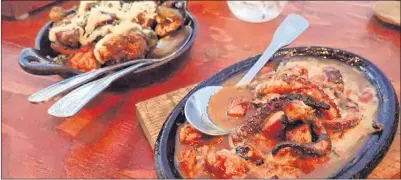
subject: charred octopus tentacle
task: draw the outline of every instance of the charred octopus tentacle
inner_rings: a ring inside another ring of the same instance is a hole
[[[345,117],[341,117],[331,120],[321,120],[324,127],[325,127],[328,129],[346,129],[351,128],[359,124],[359,123],[362,119],[362,115],[359,109],[360,109],[357,103],[352,100],[348,98],[346,101],[346,105],[345,106],[347,109],[347,114]]]
[[[318,101],[321,101],[326,103],[330,105],[330,108],[328,109],[323,110],[323,111],[326,115],[328,119],[333,119],[340,116],[340,111],[336,104],[335,103],[320,87],[315,84],[311,83],[311,82],[299,77],[294,80],[297,82],[305,85],[305,88],[299,89],[293,92],[300,93],[308,94]]]
[[[312,96],[303,94],[287,94],[279,97],[281,98],[279,99],[283,99],[289,101],[294,100],[298,100],[302,101],[307,105],[313,108],[318,109],[324,109],[326,110],[330,108],[330,107],[327,103],[323,102],[319,102],[315,100]]]
[[[261,153],[257,151],[254,147],[250,145],[245,145],[247,146],[240,146],[236,147],[235,152],[238,156],[248,161],[248,160],[254,163],[255,163],[256,166],[260,166],[260,165],[264,164],[264,158]]]
[[[381,133],[383,130],[383,128],[382,124],[379,123],[374,121],[372,125],[372,126],[374,129],[372,133]]]
[[[290,103],[294,101],[302,101],[306,105],[311,107],[315,109],[327,109],[331,107],[324,102],[318,102],[312,97],[308,95],[304,94],[287,94],[281,96],[277,98],[273,98],[266,103],[261,105],[258,108],[256,113],[246,120],[246,121],[243,125],[238,127],[232,136],[234,142],[240,142],[242,138],[246,138],[250,134],[255,133],[261,130],[263,124],[268,115],[284,108]]]
[[[337,106],[334,102],[320,87],[304,78],[294,75],[290,75],[285,78],[285,83],[283,84],[275,85],[264,88],[263,92],[258,92],[262,94],[259,95],[263,95],[271,93],[278,93],[282,94],[295,93],[307,94],[314,98],[317,101],[321,101],[327,103],[325,104],[329,104],[330,108],[328,109],[323,109],[323,111],[326,115],[328,119],[333,119],[340,116],[340,111]]]
[[[361,119],[362,118],[356,117],[351,117],[348,119],[344,119],[326,120],[322,120],[322,122],[326,128],[331,129],[347,129],[355,126],[358,125]]]
[[[275,155],[282,149],[288,147],[289,147],[300,150],[302,153],[307,154],[313,157],[320,157],[326,155],[327,153],[331,151],[332,144],[327,132],[324,127],[321,123],[320,121],[312,120],[314,121],[309,121],[311,124],[315,133],[318,135],[318,139],[314,142],[308,143],[301,143],[293,141],[288,141],[277,144],[272,150],[272,154]]]

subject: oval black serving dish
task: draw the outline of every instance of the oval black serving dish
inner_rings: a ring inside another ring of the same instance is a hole
[[[52,63],[51,59],[47,58],[47,56],[54,57],[58,54],[50,47],[51,42],[48,37],[49,35],[49,30],[54,21],[50,21],[41,29],[36,38],[35,45],[35,49],[29,48],[24,49],[20,54],[19,59],[19,63],[22,69],[30,74],[39,75],[58,75],[64,78],[68,78],[80,74],[81,72],[75,69],[65,66]],[[114,83],[121,87],[122,86],[143,85],[159,81],[166,78],[180,66],[187,57],[190,49],[193,44],[198,32],[198,22],[192,13],[188,10],[186,6],[183,10],[184,15],[187,18],[185,24],[189,25],[192,29],[192,33],[189,40],[182,49],[165,60],[142,68],[132,73],[121,78]],[[73,11],[68,12],[72,13]]]
[[[291,56],[307,56],[318,57],[328,59],[334,59],[355,67],[364,73],[372,84],[376,87],[378,92],[379,106],[377,121],[384,126],[382,133],[370,135],[361,149],[356,155],[351,162],[347,163],[338,173],[329,178],[338,178],[342,179],[355,178],[366,178],[373,170],[383,158],[387,152],[395,136],[399,119],[399,104],[397,96],[391,83],[381,70],[371,62],[360,56],[343,50],[326,47],[298,47],[282,49],[275,54],[273,59]],[[184,123],[186,120],[184,113],[184,106],[189,96],[197,90],[205,86],[220,85],[229,78],[249,70],[260,56],[258,55],[253,57],[246,59],[227,68],[219,72],[210,78],[204,81],[196,87],[185,96],[172,112],[163,126],[155,144],[155,152],[154,156],[155,166],[159,178],[182,178],[175,164],[175,150],[176,136],[178,125]]]

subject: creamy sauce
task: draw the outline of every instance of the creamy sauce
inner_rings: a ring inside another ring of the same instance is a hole
[[[114,37],[119,36],[117,35],[123,34],[131,30],[141,30],[142,28],[141,26],[137,24],[127,20],[123,21],[119,24],[115,26],[107,26],[110,27],[106,30],[109,31],[113,32],[111,33],[106,35],[97,43],[96,43],[94,51],[95,56],[98,61],[103,64],[105,61],[106,60],[102,59],[99,53],[101,50],[107,48],[104,46],[106,42],[107,42]]]
[[[78,15],[82,17],[86,14],[87,10],[87,7],[90,5],[98,3],[98,1],[81,1],[78,9]]]
[[[344,83],[344,90],[351,90],[350,99],[351,99],[358,103],[363,115],[363,119],[356,127],[349,130],[344,136],[341,140],[333,142],[333,146],[337,151],[342,152],[342,151],[346,152],[356,144],[365,135],[373,130],[372,125],[373,121],[375,120],[378,107],[378,101],[376,88],[374,88],[368,80],[363,73],[354,68],[350,68],[348,65],[331,60],[324,60],[324,64],[323,62],[313,58],[307,58],[309,59],[296,60],[288,62],[284,67],[289,68],[298,65],[304,66],[308,68],[309,77],[323,73],[323,68],[330,67],[334,67],[339,70],[342,75]],[[363,103],[358,100],[362,93],[367,90],[373,92],[373,99],[367,103]]]
[[[69,24],[67,25],[54,27],[50,29],[49,34],[49,40],[53,42],[57,41],[56,37],[56,33],[62,31],[66,31],[79,29],[77,30],[81,33],[80,34],[81,37],[84,33],[84,31],[81,27],[77,26],[72,25],[74,24]]]
[[[85,33],[87,34],[91,34],[95,28],[95,27],[97,24],[98,23],[109,20],[112,18],[109,14],[103,14],[101,10],[97,8],[92,8],[90,12],[89,13],[86,26],[85,27]]]
[[[322,169],[308,175],[309,178],[317,177],[328,176],[341,169],[345,164],[349,162],[352,158],[360,149],[366,140],[368,134],[373,131],[372,124],[375,120],[377,116],[378,104],[377,91],[368,80],[363,73],[354,68],[350,68],[348,65],[332,60],[324,60],[324,64],[323,62],[313,58],[307,58],[309,59],[295,61],[291,61],[286,64],[286,67],[292,67],[296,65],[300,65],[308,67],[309,77],[322,73],[324,67],[334,67],[340,71],[342,75],[344,83],[344,89],[352,91],[349,98],[357,102],[362,112],[363,118],[357,126],[346,131],[341,139],[332,140],[333,150],[341,157],[337,157],[334,153],[329,154],[331,159]],[[372,100],[367,103],[361,103],[358,99],[365,90],[372,92],[373,96]]]
[[[250,101],[253,97],[253,95],[248,89],[244,88],[239,88],[232,86],[230,87],[226,87],[224,88],[213,96],[211,97],[210,101],[210,105],[208,108],[208,113],[213,122],[219,126],[225,129],[232,129],[242,124],[243,124],[243,122],[244,118],[239,118],[231,117],[227,115],[227,111],[232,107],[229,106],[233,106],[232,102],[239,98],[243,101]],[[233,97],[234,93],[237,96]],[[248,112],[247,114],[253,114]]]
[[[141,30],[142,28],[139,24],[135,23],[139,14],[143,13],[146,18],[154,18],[157,14],[157,4],[153,1],[125,2],[121,5],[120,1],[81,1],[76,15],[71,19],[69,23],[63,23],[50,29],[49,34],[49,40],[53,42],[57,42],[56,33],[58,32],[78,29],[80,33],[79,41],[82,46],[92,43],[101,36],[102,39],[109,39],[111,37],[125,33],[130,30],[135,29]],[[115,16],[120,21],[119,24],[107,24],[97,27],[99,23],[111,20]],[[100,63],[104,63],[104,60],[99,57],[95,49],[95,57]],[[104,40],[100,44],[95,46],[100,49],[106,41]]]

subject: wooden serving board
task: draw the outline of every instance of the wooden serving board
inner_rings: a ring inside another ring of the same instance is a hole
[[[170,113],[174,108],[187,93],[197,85],[191,85],[166,94],[149,99],[145,101],[140,102],[136,104],[137,118],[148,141],[154,150],[154,145],[156,141],[157,137],[162,126],[165,121]]]
[[[137,118],[139,121],[145,135],[153,150],[158,135],[161,128],[170,113],[174,108],[186,94],[196,86],[195,84],[166,94],[143,101],[136,104]],[[381,178],[400,178],[400,127],[399,125],[394,141],[385,157],[382,161],[371,174],[368,178],[374,178],[372,179]]]

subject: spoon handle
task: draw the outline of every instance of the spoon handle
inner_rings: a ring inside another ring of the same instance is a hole
[[[74,90],[66,95],[49,108],[48,113],[51,115],[58,117],[70,117],[74,115],[80,111],[83,107],[95,97],[108,87],[112,82],[133,71],[137,69],[146,65],[152,64],[152,60],[134,65],[125,69],[92,82],[86,84]]]
[[[142,59],[140,60],[130,61],[130,62],[102,68],[97,70],[81,74],[75,76],[54,84],[35,93],[31,95],[28,99],[31,103],[40,103],[48,101],[57,96],[61,94],[69,91],[76,88],[77,87],[98,77],[101,75],[113,70],[126,66],[142,62],[146,62],[150,61],[146,59]]]
[[[272,42],[266,50],[252,67],[245,75],[236,85],[243,85],[247,84],[252,81],[252,80],[263,67],[270,59],[274,54],[277,51],[282,47],[289,44],[293,41],[308,28],[309,24],[307,20],[301,16],[294,14],[290,14],[280,25],[276,30],[273,37]]]
[[[270,59],[274,54],[276,51],[280,49],[280,46],[277,44],[271,44],[252,67],[245,75],[237,84],[237,86],[245,85],[252,81],[252,80],[263,67]]]
[[[99,70],[86,73],[81,74],[54,84],[31,95],[28,99],[31,103],[39,103],[48,101],[53,98],[60,94],[64,93],[77,87],[82,84],[87,82],[99,76],[104,73],[103,69]]]

